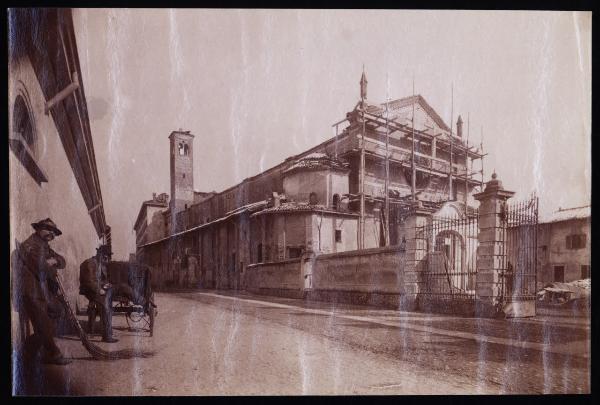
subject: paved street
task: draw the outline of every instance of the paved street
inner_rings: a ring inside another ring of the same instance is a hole
[[[159,311],[153,338],[145,332],[129,331],[123,316],[114,316],[115,334],[121,341],[112,345],[97,343],[108,350],[135,347],[157,351],[152,358],[114,361],[94,361],[74,336],[60,337],[58,343],[73,363],[65,367],[44,366],[45,378],[52,384],[66,386],[65,390],[47,388],[44,392],[89,395],[214,395],[387,394],[586,393],[590,391],[589,368],[589,352],[590,326],[588,317],[557,310],[544,310],[534,319],[510,320],[479,319],[377,309],[366,307],[209,291],[157,293]]]

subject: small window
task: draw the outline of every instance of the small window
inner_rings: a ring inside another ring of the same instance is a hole
[[[318,203],[318,198],[316,193],[315,192],[311,192],[309,195],[309,204],[312,205],[317,205]]]
[[[586,247],[586,235],[584,234],[573,234],[575,235],[570,235],[566,236],[566,248],[570,250],[574,250],[584,248]]]
[[[183,179],[185,179],[185,173],[182,174]]]
[[[335,230],[335,241],[337,242],[341,242],[342,240],[342,231],[338,229],[339,230]]]
[[[302,253],[302,249],[298,247],[288,247],[288,258],[293,259],[291,258],[296,258],[300,257]]]
[[[184,204],[184,209],[187,209],[188,207],[188,205],[186,204]]]
[[[258,244],[257,249],[257,263],[261,263],[263,260],[263,254],[262,249],[263,245],[262,244]]]
[[[581,265],[581,279],[585,279],[590,278],[590,266],[588,265]]]
[[[554,281],[557,282],[564,282],[564,266],[554,266]]]
[[[339,203],[340,199],[339,194],[334,194],[333,196],[333,200],[332,205],[334,210],[338,210],[339,208]]]
[[[181,143],[179,143],[178,146],[178,151],[180,156],[183,156],[185,152],[184,151],[184,145]]]

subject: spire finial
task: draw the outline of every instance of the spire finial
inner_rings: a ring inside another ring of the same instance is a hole
[[[364,63],[363,65],[363,70],[360,82],[360,96],[362,100],[365,100],[367,97],[367,85],[368,81],[367,81],[364,67]]]

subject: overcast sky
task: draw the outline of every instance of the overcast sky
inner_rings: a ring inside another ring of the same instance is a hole
[[[591,13],[538,12],[198,10],[76,10],[76,34],[107,221],[112,227],[115,260],[135,251],[133,225],[142,201],[151,198],[152,192],[170,192],[168,134],[179,127],[194,133],[194,186],[199,191],[220,191],[334,135],[331,126],[357,103],[363,63],[368,77],[368,101],[379,102],[411,95],[414,76],[416,93],[421,94],[446,122],[450,122],[452,82],[454,89],[454,121],[460,113],[466,123],[469,116],[471,142],[480,143],[483,127],[486,181],[494,168],[507,189],[518,192],[514,199],[524,198],[535,189],[540,197],[541,215],[563,207],[581,206],[590,203],[591,165]]]

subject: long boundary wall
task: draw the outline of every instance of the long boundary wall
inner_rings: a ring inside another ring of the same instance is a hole
[[[268,263],[260,263],[247,266],[243,276],[243,281],[245,285],[245,289],[250,292],[267,295],[272,295],[296,298],[302,297],[303,293],[300,266],[300,258]]]
[[[396,246],[391,247],[349,251],[338,253],[324,254],[303,260],[311,262],[311,288],[305,289],[305,274],[303,274],[301,259],[293,259],[279,262],[254,264],[247,267],[244,277],[246,291],[262,294],[292,297],[305,297],[309,299],[361,304],[380,305],[398,308],[400,296],[404,293],[404,270],[405,253]]]
[[[404,293],[404,274],[405,252],[400,250],[399,246],[391,247],[367,249],[320,255],[315,258],[312,270],[312,288],[307,294],[308,299],[332,301],[355,304],[365,304],[398,308],[400,298]]]

